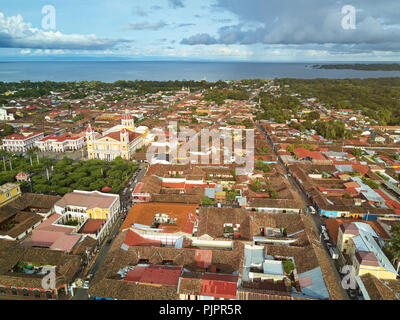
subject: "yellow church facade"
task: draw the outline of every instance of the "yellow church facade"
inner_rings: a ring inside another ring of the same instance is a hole
[[[130,160],[135,151],[143,146],[145,138],[148,133],[148,130],[138,132],[135,127],[133,118],[127,111],[122,118],[122,124],[114,127],[105,132],[103,136],[96,138],[95,133],[90,126],[86,132],[88,159],[96,159],[109,161],[113,160],[120,155],[122,159]]]

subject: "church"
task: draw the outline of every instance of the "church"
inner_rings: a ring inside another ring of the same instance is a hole
[[[134,124],[134,119],[127,109],[123,116],[121,125],[115,126],[104,132],[102,137],[91,128],[90,123],[86,133],[86,138],[88,154],[88,159],[96,159],[110,161],[114,160],[116,157],[120,156],[126,160],[130,160],[137,149],[141,148],[145,144],[145,139],[148,133],[148,128],[143,126],[136,128]]]

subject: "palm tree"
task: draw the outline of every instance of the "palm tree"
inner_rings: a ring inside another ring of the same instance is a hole
[[[26,153],[29,157],[30,161],[31,168],[33,164],[32,161],[32,157],[33,157],[35,153],[33,149],[29,149],[29,151],[28,149]]]
[[[33,150],[34,154],[36,154],[37,160],[38,165],[40,163],[39,159],[39,155],[38,154],[40,150],[39,149],[36,145],[32,150]]]
[[[12,165],[12,157],[15,155],[9,152],[8,153],[7,151],[6,156],[9,160],[10,162],[10,168],[11,172],[13,170]]]
[[[3,159],[4,171],[6,171],[6,159],[7,151],[3,149],[0,150],[0,155],[2,158]]]

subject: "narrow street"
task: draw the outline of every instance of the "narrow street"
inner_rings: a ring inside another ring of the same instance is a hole
[[[98,252],[91,262],[86,268],[88,271],[85,272],[83,276],[84,280],[90,274],[92,279],[103,263],[107,255],[110,248],[115,237],[118,233],[121,226],[127,214],[131,208],[131,189],[133,190],[145,175],[147,171],[147,164],[139,164],[137,171],[135,172],[125,188],[120,195],[120,199],[121,203],[119,216],[115,222],[109,235],[103,239]],[[77,288],[76,293],[72,300],[85,300],[89,299],[86,288]]]
[[[276,150],[275,149],[271,140],[264,130],[262,126],[257,122],[257,127],[264,136],[277,157],[278,161],[277,161],[286,174],[287,178],[291,184],[293,188],[299,195],[302,200],[304,206],[302,212],[306,215],[310,217],[313,223],[316,234],[319,235],[321,244],[325,249],[334,272],[335,277],[339,284],[341,283],[342,278],[337,270],[343,265],[343,260],[340,264],[337,260],[332,260],[326,241],[322,241],[321,232],[321,226],[324,225],[324,218],[317,214],[312,214],[310,210],[309,211],[309,206],[312,206],[312,203],[305,193],[302,190],[299,186],[297,182],[292,176],[289,170],[283,163]],[[344,297],[349,301],[348,293],[340,286]]]

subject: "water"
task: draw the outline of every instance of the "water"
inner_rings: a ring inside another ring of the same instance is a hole
[[[148,62],[126,61],[43,61],[28,62],[16,61],[14,62],[0,62],[0,81],[8,82],[25,80],[36,81],[67,81],[96,80],[106,82],[113,82],[119,80],[155,80],[159,81],[178,80],[205,80],[209,81],[251,79],[258,78],[262,79],[285,78],[302,78],[306,79],[321,78],[365,78],[400,77],[400,71],[370,71],[348,70],[328,70],[312,68],[313,63],[260,63],[238,62]]]

